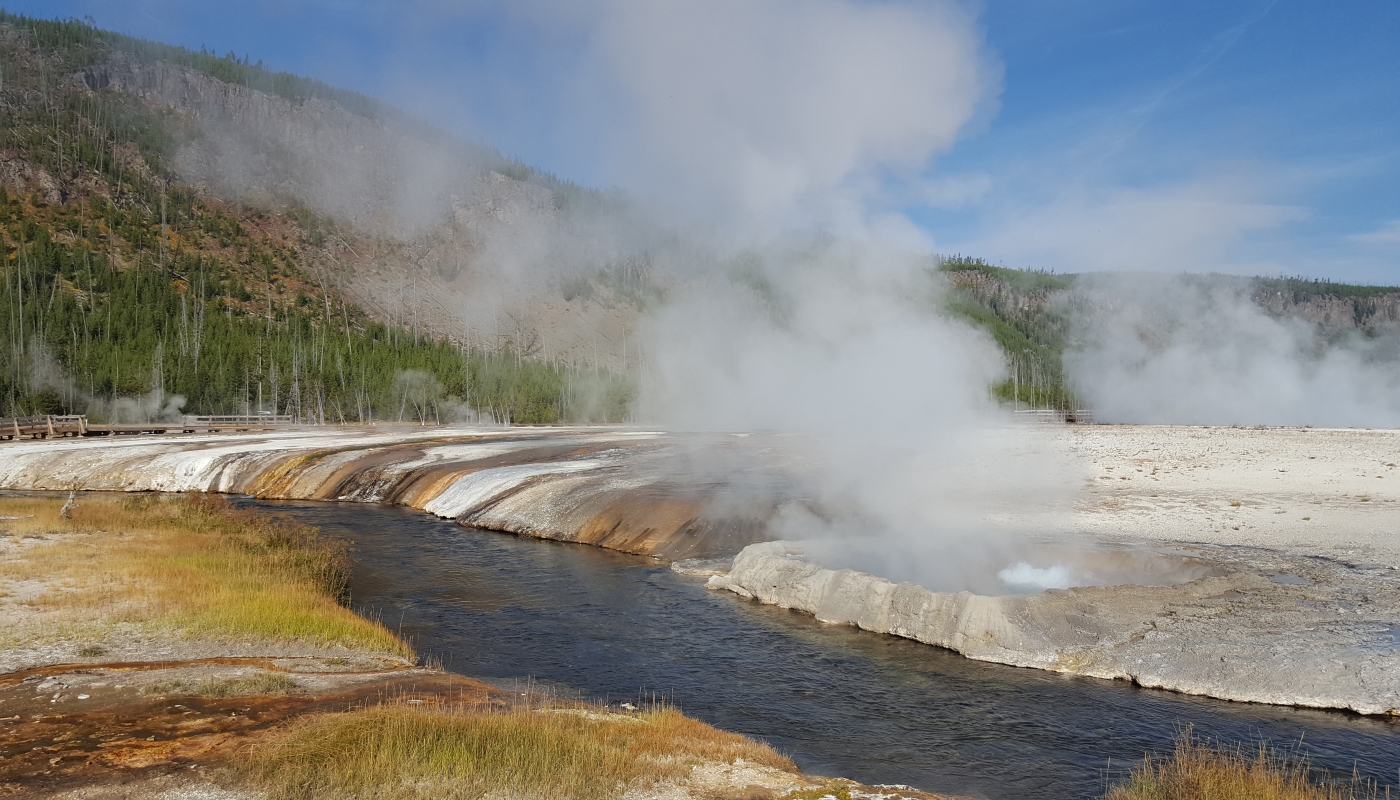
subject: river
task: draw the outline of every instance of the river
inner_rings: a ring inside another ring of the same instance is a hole
[[[1188,725],[1200,736],[1251,747],[1263,741],[1288,752],[1305,752],[1315,767],[1393,785],[1400,783],[1400,722],[1341,713],[1234,703],[974,661],[917,642],[818,623],[810,617],[705,589],[701,579],[677,574],[657,560],[595,548],[476,530],[407,509],[357,504],[240,501],[245,505],[297,519],[354,542],[353,602],[411,639],[422,655],[451,670],[507,686],[527,681],[558,692],[606,702],[662,697],[709,724],[764,739],[812,774],[839,775],[870,783],[902,783],[930,791],[982,798],[1093,798],[1148,751],[1165,752]]]

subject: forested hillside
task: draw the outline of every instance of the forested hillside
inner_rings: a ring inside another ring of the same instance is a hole
[[[223,80],[253,85],[289,98],[324,97],[367,114],[394,113],[367,98],[241,62],[130,39],[74,22],[38,21],[0,14],[0,236],[3,240],[5,324],[0,333],[0,414],[79,412],[110,419],[189,413],[276,411],[310,421],[433,420],[481,416],[512,422],[618,421],[624,418],[631,385],[627,378],[475,347],[407,319],[375,319],[347,297],[336,275],[306,256],[328,237],[339,234],[335,223],[304,208],[269,210],[223,201],[179,182],[170,165],[181,137],[196,135],[180,113],[84,80],[85,71],[116,49],[138,58],[171,60]]]
[[[1071,409],[1079,405],[1065,379],[1062,357],[1071,334],[1071,322],[1066,309],[1052,304],[1052,297],[1066,293],[1072,287],[1074,277],[992,266],[980,259],[957,256],[943,259],[939,267],[949,283],[947,306],[950,311],[987,330],[1006,355],[1009,373],[1006,380],[993,387],[994,394],[1003,401],[1021,407]]]
[[[1021,408],[1075,409],[1082,405],[1065,370],[1064,354],[1083,344],[1080,340],[1103,305],[1125,303],[1124,297],[1102,291],[1104,280],[1122,276],[1083,274],[1061,274],[997,267],[977,258],[956,256],[941,259],[938,269],[947,282],[946,309],[988,331],[1005,354],[1008,366],[1007,379],[993,387],[995,397]],[[1182,275],[1175,278],[1180,286],[1192,286],[1205,294],[1224,293],[1252,303],[1270,317],[1287,318],[1312,327],[1319,348],[1355,335],[1366,338],[1400,334],[1400,287],[1360,286],[1297,278],[1266,278],[1217,275]],[[1162,334],[1145,321],[1140,334],[1151,336]]]

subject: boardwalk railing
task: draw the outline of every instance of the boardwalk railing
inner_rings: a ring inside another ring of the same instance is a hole
[[[217,431],[225,428],[234,430],[261,427],[288,425],[296,424],[293,415],[259,414],[249,414],[247,415],[187,415],[183,417],[182,429],[188,432],[199,430]]]
[[[1033,410],[1019,410],[1014,412],[1017,419],[1028,422],[1049,423],[1094,424],[1094,411],[1086,409],[1061,410],[1057,409],[1035,409]]]
[[[34,438],[47,438],[51,436],[82,436],[87,434],[88,429],[86,417],[82,415],[40,415],[26,417],[0,418],[0,438],[9,439],[17,439],[24,434]]]
[[[148,433],[185,432],[190,433],[198,431],[217,432],[221,430],[244,431],[297,424],[292,415],[252,414],[248,415],[232,415],[184,416],[180,422],[165,422],[101,424],[89,424],[85,415],[41,415],[0,419],[0,440],[15,440],[23,436],[39,439],[66,436],[99,436]]]

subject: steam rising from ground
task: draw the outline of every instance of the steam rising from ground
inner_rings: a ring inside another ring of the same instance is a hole
[[[689,265],[689,281],[647,322],[648,364],[643,376],[639,415],[685,429],[775,431],[792,434],[791,453],[801,459],[799,500],[783,507],[773,525],[775,538],[826,540],[822,560],[937,583],[956,582],[958,569],[990,534],[994,512],[1010,512],[1008,497],[1027,501],[1021,513],[1054,508],[1064,472],[1008,435],[986,388],[1004,367],[991,339],[939,315],[930,242],[883,200],[891,187],[917,181],[924,167],[978,117],[999,78],[970,19],[952,6],[772,1],[691,5],[614,3],[604,21],[605,66],[619,73],[634,105],[621,141],[637,143],[642,193],[670,187],[672,205],[721,230],[713,261]]]
[[[387,316],[410,317],[423,304],[459,318],[436,329],[492,350],[508,338],[512,355],[558,357],[635,367],[640,349],[622,337],[632,325],[628,312],[579,313],[549,295],[625,263],[645,263],[660,284],[682,287],[712,279],[733,253],[773,242],[794,231],[873,239],[927,252],[933,248],[892,199],[916,194],[929,161],[993,108],[1001,70],[985,49],[973,15],[956,3],[857,2],[853,0],[723,0],[713,3],[652,3],[635,0],[528,0],[511,4],[485,2],[480,8],[531,38],[531,47],[563,41],[541,55],[550,65],[530,101],[549,105],[538,121],[564,133],[581,163],[603,165],[594,184],[622,186],[641,206],[612,194],[590,196],[509,163],[491,148],[471,146],[389,112],[368,118],[318,98],[301,102],[223,85],[196,73],[115,59],[100,80],[195,112],[202,134],[185,143],[175,161],[185,178],[233,197],[271,204],[294,203],[411,245],[384,254],[402,270],[399,287],[361,276],[351,281],[366,306]],[[517,94],[514,80],[488,71],[438,84],[438,94],[468,86],[490,96],[493,78]],[[342,259],[378,267],[333,238],[325,245],[338,270]]]
[[[898,210],[902,198],[920,195],[930,163],[992,109],[1001,75],[970,13],[956,4],[838,0],[718,0],[706,3],[527,0],[516,5],[485,3],[521,24],[572,41],[551,120],[647,207],[645,212],[613,196],[580,196],[545,180],[515,180],[518,171],[491,151],[471,148],[392,118],[369,120],[316,101],[295,105],[270,97],[210,89],[201,111],[205,133],[176,160],[187,174],[242,197],[292,198],[319,211],[411,242],[404,259],[457,292],[449,301],[465,326],[489,315],[496,329],[568,280],[622,264],[643,264],[637,275],[666,285],[665,300],[646,318],[623,368],[642,362],[638,421],[691,430],[776,432],[775,459],[800,480],[772,523],[775,537],[816,541],[807,552],[819,560],[942,589],[1055,588],[1109,572],[1072,568],[1058,553],[1035,559],[1012,533],[1059,528],[1080,477],[1075,468],[1008,425],[986,389],[1003,371],[1002,355],[986,336],[938,314],[932,241]],[[1400,424],[1400,372],[1387,357],[1388,339],[1320,347],[1310,327],[1266,316],[1240,292],[1139,277],[1094,283],[1080,301],[1091,314],[1069,368],[1080,390],[1103,419],[1140,422],[1320,424]],[[474,419],[426,373],[403,372],[394,385],[401,420]],[[705,473],[730,490],[716,502],[751,502],[764,477],[702,449],[668,469]],[[176,97],[201,79],[131,69],[111,77],[152,97]],[[516,357],[538,356],[521,323],[516,322]]]
[[[1066,366],[1081,396],[1102,421],[1163,424],[1294,425],[1377,427],[1400,427],[1400,336],[1396,330],[1328,331],[1298,318],[1272,316],[1251,299],[1249,285],[1189,276],[1084,276],[1076,288],[1081,347],[1067,355]]]
[[[808,553],[826,564],[852,567],[933,587],[973,588],[962,574],[974,560],[987,575],[1011,562],[1011,532],[1058,527],[1063,500],[1072,496],[1074,470],[1008,424],[986,389],[1004,370],[1001,354],[988,336],[940,315],[929,257],[868,243],[830,242],[801,249],[752,253],[732,264],[730,276],[702,285],[656,313],[647,337],[655,357],[644,376],[641,414],[686,429],[779,431],[793,435],[784,447],[800,459],[798,500],[782,508],[772,527],[774,538],[824,541]]]
[[[495,421],[471,408],[466,402],[448,395],[443,384],[432,374],[419,370],[402,370],[396,373],[391,391],[393,397],[398,400],[397,422],[416,422],[423,425],[433,425],[457,423],[489,424]]]
[[[128,396],[95,397],[83,390],[42,342],[30,345],[27,355],[29,388],[41,395],[50,395],[55,408],[45,409],[39,413],[49,413],[65,406],[90,416],[94,421],[118,424],[136,424],[152,422],[173,422],[181,420],[186,397],[164,392],[158,363],[151,376],[151,390],[140,395]]]
[[[95,421],[103,421],[115,424],[136,424],[152,422],[177,422],[181,420],[186,399],[183,395],[169,394],[158,388],[145,394],[132,397],[92,398],[85,411]]]

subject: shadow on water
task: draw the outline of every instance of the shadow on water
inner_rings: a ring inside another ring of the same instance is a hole
[[[468,529],[406,509],[346,504],[250,503],[300,520],[354,542],[357,563],[352,584],[355,601],[410,637],[421,653],[465,675],[501,682],[528,678],[597,699],[627,700],[659,694],[706,722],[768,741],[809,772],[985,798],[1090,798],[1149,751],[1167,752],[1183,727],[1225,743],[1267,743],[1284,750],[1306,752],[1315,767],[1395,785],[1400,774],[1400,723],[1348,714],[1231,703],[1095,680],[970,661],[956,654],[902,639],[817,623],[810,617],[706,590],[700,579],[680,575],[651,559],[593,548]]]

